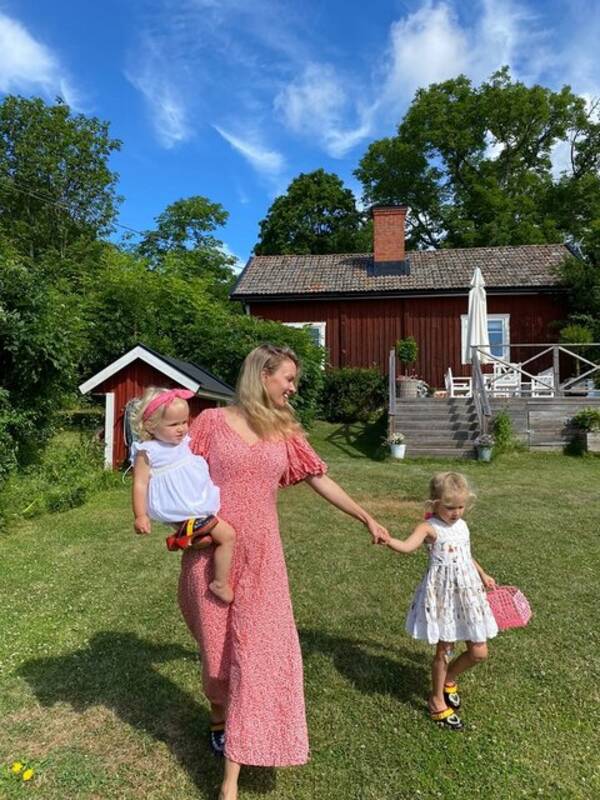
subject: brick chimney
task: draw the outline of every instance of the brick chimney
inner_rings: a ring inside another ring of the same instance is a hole
[[[410,275],[410,264],[405,254],[405,221],[407,210],[407,206],[373,206],[371,210],[373,218],[373,225],[374,275]]]

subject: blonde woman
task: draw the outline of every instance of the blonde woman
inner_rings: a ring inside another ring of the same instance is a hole
[[[229,607],[220,602],[207,589],[212,579],[212,560],[206,551],[188,551],[183,554],[179,594],[181,611],[201,650],[204,690],[211,705],[211,746],[214,752],[225,756],[225,772],[219,800],[236,799],[240,765],[287,766],[306,763],[309,753],[304,704],[302,661],[289,592],[287,574],[279,532],[276,503],[277,488],[305,481],[316,493],[366,526],[374,543],[385,543],[390,534],[326,475],[327,467],[308,444],[288,400],[296,391],[299,363],[293,350],[263,344],[247,356],[240,371],[235,402],[231,407],[205,410],[191,426],[191,450],[207,459],[212,477],[221,492],[221,517],[237,531],[231,578],[236,597]]]

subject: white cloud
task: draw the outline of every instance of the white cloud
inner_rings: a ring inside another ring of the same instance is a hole
[[[20,22],[0,12],[0,89],[1,93],[40,91],[46,96],[52,98],[58,94],[71,106],[78,107],[78,97],[58,59],[50,49],[35,39]]]
[[[234,252],[233,252],[227,243],[223,243],[221,249],[226,255],[235,259],[235,263],[232,268],[236,274],[240,273],[244,267],[247,262]]]
[[[277,177],[285,168],[285,159],[279,152],[267,149],[254,138],[246,140],[227,131],[220,126],[214,125],[215,130],[237,151],[245,158],[258,173],[271,177]]]
[[[310,63],[306,67],[302,76],[285,86],[275,98],[275,108],[281,115],[285,124],[294,133],[316,138],[332,157],[342,157],[356,144],[368,136],[370,132],[370,124],[366,119],[353,128],[346,125],[344,119],[350,104],[348,94],[334,68],[327,64]]]
[[[186,106],[180,92],[170,78],[166,61],[157,42],[148,37],[138,63],[126,70],[125,74],[130,83],[142,93],[146,101],[156,135],[162,147],[169,149],[191,137],[191,128],[188,123]]]

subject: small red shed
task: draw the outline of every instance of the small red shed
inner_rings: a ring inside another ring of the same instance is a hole
[[[124,437],[124,415],[127,404],[130,400],[141,395],[150,386],[173,388],[184,388],[195,392],[196,396],[189,401],[191,418],[196,417],[203,409],[231,403],[234,393],[232,387],[198,365],[161,354],[140,343],[79,386],[81,394],[105,395],[105,465],[107,469],[119,468],[127,458],[127,450]]]

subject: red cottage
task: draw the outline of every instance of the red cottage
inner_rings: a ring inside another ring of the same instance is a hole
[[[124,414],[127,403],[132,399],[139,396],[150,386],[189,389],[197,394],[189,402],[192,420],[205,408],[229,403],[233,398],[233,389],[228,385],[201,367],[194,364],[160,354],[140,343],[79,386],[81,394],[105,395],[105,464],[107,469],[120,467],[128,457],[124,437]]]
[[[563,244],[529,245],[405,252],[404,226],[406,207],[373,208],[374,231],[374,254],[357,254],[252,256],[231,294],[232,299],[244,302],[247,313],[299,327],[308,324],[316,339],[326,347],[331,366],[375,366],[386,373],[389,353],[397,339],[412,335],[420,346],[416,372],[433,387],[442,387],[448,366],[455,375],[467,375],[465,342],[469,284],[475,267],[480,267],[486,282],[490,338],[493,353],[511,362],[524,360],[528,355],[510,347],[511,342],[532,343],[555,342],[558,334],[552,323],[566,317],[565,298],[555,271],[570,252]]]

